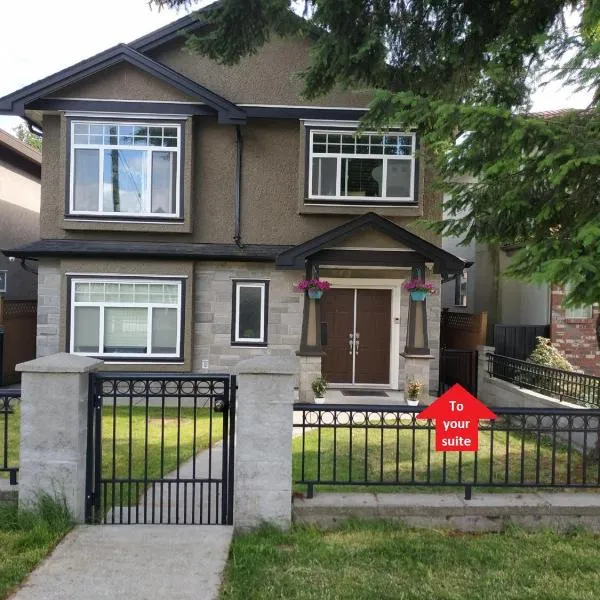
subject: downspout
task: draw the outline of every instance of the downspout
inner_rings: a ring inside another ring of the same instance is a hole
[[[234,224],[235,232],[233,238],[238,247],[242,248],[244,247],[241,241],[241,199],[242,177],[243,140],[240,126],[236,124],[236,173],[234,185]]]
[[[22,118],[25,120],[28,126],[28,129],[30,133],[40,138],[44,137],[43,136],[43,132],[42,128],[27,117],[23,116]]]

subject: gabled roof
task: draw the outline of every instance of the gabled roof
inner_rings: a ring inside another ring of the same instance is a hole
[[[162,27],[131,42],[128,45],[138,51],[145,53],[153,50],[162,45],[179,38],[185,34],[193,33],[205,26],[202,16],[215,8],[221,2],[218,0],[211,4]]]
[[[24,115],[26,104],[53,93],[60,89],[108,68],[122,63],[126,63],[160,79],[217,111],[219,123],[245,123],[246,113],[234,104],[203,86],[141,53],[125,44],[120,44],[27,86],[0,99],[0,114],[13,114]]]
[[[435,265],[436,269],[445,277],[455,273],[461,272],[469,265],[465,261],[429,242],[373,212],[369,212],[312,239],[284,251],[278,255],[276,262],[277,266],[283,268],[304,268],[306,259],[312,255],[356,233],[369,229],[374,229],[383,233],[392,239],[417,252]]]
[[[18,139],[1,129],[0,130],[0,147],[4,147],[26,159],[35,165],[41,165],[42,161],[42,154],[36,150],[22,142]]]

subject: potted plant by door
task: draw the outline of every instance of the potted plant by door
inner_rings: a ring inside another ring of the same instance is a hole
[[[306,291],[311,299],[320,299],[326,290],[330,289],[331,285],[328,281],[322,280],[316,278],[314,279],[305,279],[299,282],[296,287],[300,291]]]
[[[419,397],[424,389],[424,384],[422,381],[415,379],[410,379],[407,384],[406,395],[406,401],[409,406],[419,406]]]
[[[403,288],[410,293],[411,300],[416,301],[423,301],[427,295],[432,295],[438,292],[437,291],[433,284],[424,281],[420,279],[412,279],[407,281],[403,284]]]
[[[311,384],[312,390],[315,395],[315,403],[322,404],[323,402],[324,395],[328,387],[328,383],[325,377],[319,376],[314,379]]]

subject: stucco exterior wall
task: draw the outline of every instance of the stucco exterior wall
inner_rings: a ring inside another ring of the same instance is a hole
[[[40,179],[6,161],[0,160],[0,248],[9,249],[39,239]],[[20,262],[10,262],[6,256],[0,253],[0,270],[7,271],[7,292],[5,297],[10,300],[36,300],[37,279],[35,275],[22,269]]]
[[[197,98],[192,97],[149,74],[129,64],[119,64],[69,86],[60,89],[49,96],[56,98],[80,98],[166,101],[197,102]]]
[[[64,216],[66,190],[66,122],[55,116],[46,116],[44,120],[45,138],[48,166],[43,176],[41,238],[76,239],[92,239],[178,241],[213,243],[232,243],[234,233],[235,127],[219,125],[213,119],[197,117],[194,121],[192,138],[186,137],[191,152],[186,152],[185,186],[184,201],[190,212],[187,218],[188,227],[164,223],[158,224],[101,223],[86,221],[65,221]],[[297,244],[348,221],[352,214],[299,214],[297,202],[299,191],[303,186],[301,139],[303,135],[300,121],[281,119],[254,119],[242,128],[244,146],[242,176],[241,226],[243,244]],[[431,171],[421,168],[422,183],[419,187],[419,200],[424,218],[434,220],[441,218],[441,196],[431,189]],[[387,216],[396,223],[410,229],[425,239],[439,245],[440,237],[416,222],[414,216]],[[385,215],[387,210],[373,207],[374,211]],[[362,207],[359,214],[370,210]]]
[[[326,96],[309,101],[301,97],[302,83],[298,75],[308,64],[311,41],[307,39],[288,38],[284,39],[275,36],[253,56],[242,58],[237,65],[229,66],[220,65],[208,58],[190,53],[182,49],[183,40],[158,49],[151,54],[152,58],[178,71],[231,101],[238,104],[301,105],[351,107],[367,107],[372,97],[372,93],[367,91],[352,91],[337,89]]]

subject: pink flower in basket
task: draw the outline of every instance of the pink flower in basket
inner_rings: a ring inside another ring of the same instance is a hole
[[[330,282],[316,278],[317,279],[306,279],[302,280],[297,284],[296,288],[300,291],[312,290],[323,291],[327,290],[331,288]]]
[[[427,294],[436,294],[437,290],[434,285],[428,282],[418,279],[412,279],[404,282],[403,287],[406,291],[413,292],[424,292]]]

